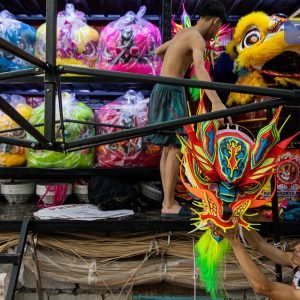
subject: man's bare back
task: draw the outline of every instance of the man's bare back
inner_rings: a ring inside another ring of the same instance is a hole
[[[205,47],[205,41],[201,35],[196,29],[192,28],[185,28],[177,33],[173,39],[168,42],[157,48],[157,54],[164,55],[164,59],[162,68],[161,72],[161,76],[176,77],[183,78],[186,72],[192,63],[193,61],[193,55],[191,39],[193,39],[193,42],[197,41],[199,44],[199,49]]]

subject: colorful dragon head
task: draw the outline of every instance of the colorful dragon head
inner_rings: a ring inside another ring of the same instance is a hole
[[[240,19],[235,29],[233,40],[227,45],[227,51],[235,62],[234,72],[239,76],[237,84],[264,87],[271,85],[288,86],[300,86],[300,72],[299,68],[300,62],[300,45],[295,38],[289,38],[291,34],[295,34],[296,26],[292,26],[296,19],[289,19],[276,15],[269,16],[262,12],[253,12]],[[252,102],[254,96],[236,93],[231,93],[227,102],[228,106],[243,104]]]
[[[195,224],[198,229],[205,228],[209,220],[226,230],[234,227],[236,223],[248,229],[252,226],[244,219],[247,209],[261,206],[272,200],[272,195],[266,199],[262,195],[262,190],[271,178],[274,172],[273,170],[276,166],[276,159],[295,136],[280,142],[280,134],[282,127],[278,129],[278,120],[282,108],[279,108],[270,123],[260,130],[255,141],[237,127],[235,129],[229,128],[218,130],[218,122],[215,120],[198,123],[195,130],[193,125],[184,126],[189,140],[181,138],[183,157],[181,163],[181,178],[187,190],[201,199],[198,205],[204,209],[199,212],[195,210],[197,215]],[[198,113],[203,113],[203,105],[201,100]],[[217,241],[220,238],[216,236]]]

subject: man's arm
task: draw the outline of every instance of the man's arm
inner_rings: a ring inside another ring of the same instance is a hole
[[[184,31],[185,33],[185,29],[183,29],[176,33],[176,34],[172,39],[164,43],[155,49],[155,54],[157,55],[164,56],[166,52],[172,41],[177,39],[181,36]]]
[[[245,249],[237,238],[232,239],[234,240],[230,240],[232,247],[236,257],[245,275],[251,284],[256,293],[267,297],[273,300],[289,300],[291,299],[296,300],[300,300],[300,292],[291,286],[282,283],[274,282],[270,282],[263,272],[258,268],[256,264],[252,261]]]
[[[283,251],[268,243],[254,230],[249,231],[247,230],[243,230],[243,232],[244,236],[251,247],[254,250],[260,253],[272,261],[280,265],[293,267],[293,265],[290,259],[289,253]]]
[[[211,82],[211,79],[206,69],[205,70],[204,57],[203,59],[205,48],[205,44],[204,40],[202,40],[195,34],[194,34],[190,36],[191,45],[191,49],[193,54],[193,61],[195,69],[195,73],[198,80]],[[216,91],[212,90],[205,90],[206,95],[207,95],[211,102],[213,106],[214,111],[226,109],[226,107],[222,102],[218,95],[217,95]]]
[[[170,40],[166,42],[155,49],[155,54],[157,55],[164,56],[168,48],[171,43],[172,40]]]

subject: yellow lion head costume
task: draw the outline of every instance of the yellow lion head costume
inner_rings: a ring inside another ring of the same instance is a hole
[[[233,60],[235,64],[234,71],[238,76],[237,84],[244,85],[262,87],[274,86],[278,87],[282,86],[289,87],[300,87],[300,43],[295,41],[288,41],[286,37],[286,32],[292,29],[292,20],[277,15],[269,16],[262,12],[253,12],[240,19],[235,29],[233,39],[228,45],[226,50]],[[254,101],[254,96],[245,94],[235,93],[231,93],[226,104],[230,106],[249,103]]]

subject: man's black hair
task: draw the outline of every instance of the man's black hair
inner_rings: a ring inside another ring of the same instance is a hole
[[[199,10],[199,17],[219,17],[224,25],[224,23],[227,23],[227,17],[225,8],[223,4],[223,3],[218,0],[206,0]]]

